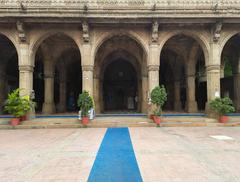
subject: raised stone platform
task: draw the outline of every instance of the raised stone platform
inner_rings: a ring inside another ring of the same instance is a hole
[[[42,116],[32,120],[22,122],[20,125],[13,127],[7,122],[11,119],[9,117],[5,118],[0,118],[0,129],[30,129],[34,128],[38,129],[43,128],[80,128],[85,127],[81,123],[76,116],[55,116]],[[240,116],[230,116],[230,120],[227,124],[218,123],[216,119],[213,119],[202,116],[182,114],[183,115],[166,115],[162,117],[162,121],[160,125],[162,127],[184,127],[215,126],[240,126]],[[101,116],[97,117],[89,123],[87,127],[92,128],[99,128],[120,127],[156,127],[156,124],[150,119],[145,116],[141,115],[137,116],[112,116]]]

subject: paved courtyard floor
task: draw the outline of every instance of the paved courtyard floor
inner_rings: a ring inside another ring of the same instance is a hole
[[[240,182],[240,127],[202,127],[186,128],[176,127],[168,128],[166,127],[162,128],[129,128],[130,137],[138,166],[143,182],[200,182]],[[0,130],[0,182],[17,181],[23,181],[36,182],[40,181],[47,182],[76,181],[83,182],[87,181],[99,149],[107,129],[101,128],[86,128],[82,129],[49,129],[15,130]],[[115,166],[112,166],[113,170]]]

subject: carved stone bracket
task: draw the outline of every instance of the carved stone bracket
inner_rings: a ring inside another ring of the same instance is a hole
[[[87,21],[83,21],[82,23],[83,37],[84,42],[89,42],[90,41],[89,28],[89,23],[88,25]]]
[[[222,27],[222,22],[219,21],[218,23],[217,21],[213,28],[213,40],[214,42],[218,42],[219,38],[220,39]]]
[[[27,38],[26,37],[26,32],[25,27],[23,22],[19,21],[17,21],[16,25],[18,33],[18,37],[20,42],[26,42]]]
[[[158,42],[158,29],[159,25],[157,21],[154,21],[152,24],[152,42],[154,43]]]

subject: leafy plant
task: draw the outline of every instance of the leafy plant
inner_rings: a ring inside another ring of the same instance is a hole
[[[216,112],[221,116],[226,115],[224,114],[230,113],[235,111],[235,108],[233,107],[233,103],[231,99],[229,97],[225,97],[223,98],[216,98],[210,102],[210,108]]]
[[[151,95],[151,102],[157,106],[156,110],[154,111],[154,115],[160,116],[162,112],[162,108],[164,104],[167,100],[167,93],[165,87],[162,85],[156,87],[152,90]]]
[[[80,94],[79,95],[78,100],[77,105],[78,103],[78,107],[80,107],[81,112],[81,116],[84,117],[88,117],[88,112],[92,107],[93,109],[93,100],[87,91],[84,91]]]
[[[27,114],[27,113],[30,109],[32,105],[32,103],[29,98],[28,96],[23,96],[21,97],[19,93],[20,91],[20,89],[17,89],[12,92],[8,94],[8,96],[4,109],[6,111],[14,116],[18,118]]]

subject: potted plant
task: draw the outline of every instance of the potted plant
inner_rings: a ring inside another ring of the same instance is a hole
[[[220,124],[221,123],[226,123],[228,120],[228,116],[225,115],[227,114],[235,111],[235,108],[233,107],[233,103],[231,99],[229,97],[225,97],[223,98],[216,98],[210,102],[210,108],[216,112],[218,115]]]
[[[32,104],[28,96],[20,96],[19,91],[21,90],[17,89],[12,92],[8,94],[8,96],[7,100],[5,104],[4,110],[8,112],[10,114],[14,116],[15,117],[11,119],[11,125],[13,125],[14,126],[19,124],[20,123],[20,119],[24,116],[26,116],[27,112],[30,111],[31,105]]]
[[[79,109],[80,107],[81,113],[82,123],[83,125],[87,125],[89,122],[89,111],[92,107],[93,109],[93,100],[87,91],[83,91],[80,95],[79,93],[78,102],[77,102]]]
[[[165,87],[162,85],[156,87],[152,90],[151,95],[151,103],[153,104],[155,108],[154,107],[153,119],[156,124],[159,125],[161,121],[160,118],[160,117],[162,113],[162,108],[167,99],[167,93]]]

